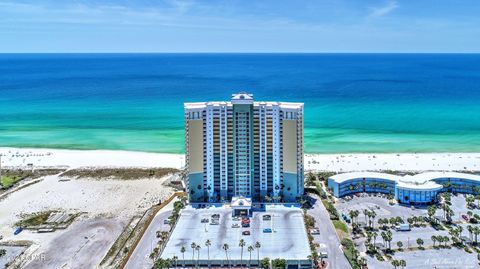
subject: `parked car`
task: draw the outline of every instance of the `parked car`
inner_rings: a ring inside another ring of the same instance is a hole
[[[245,228],[251,227],[250,226],[250,224],[248,223],[242,223],[242,227]]]
[[[219,221],[214,219],[212,219],[212,222],[211,220],[210,225],[219,225]]]
[[[15,235],[17,235],[23,231],[23,228],[21,227],[19,227],[15,229],[14,234]]]
[[[234,228],[238,228],[241,226],[237,223],[234,224],[233,223],[231,227]]]
[[[265,228],[264,230],[263,228],[263,233],[272,233],[272,229],[270,228]]]
[[[169,224],[171,222],[167,219],[166,219],[162,222],[165,224]]]
[[[263,215],[262,218],[264,221],[267,221],[271,220],[271,215]]]
[[[234,221],[238,221],[241,219],[237,216],[236,216],[231,219]]]
[[[201,223],[208,223],[209,221],[209,219],[207,218],[203,218],[201,221]]]
[[[213,219],[219,219],[220,218],[220,214],[212,214],[211,217]]]
[[[350,217],[346,215],[343,213],[342,214],[342,218],[343,218],[345,222],[350,223],[351,221]]]
[[[403,223],[399,225],[398,225],[395,227],[396,231],[410,231],[410,225],[407,223]]]
[[[247,236],[251,235],[250,234],[250,231],[244,231],[243,230],[242,235]]]
[[[461,215],[464,220],[468,222],[469,221],[469,217],[467,215],[463,214]]]
[[[312,235],[316,235],[320,234],[320,232],[318,228],[313,228],[315,229],[310,229],[310,234]]]
[[[328,258],[328,253],[325,251],[321,252],[318,253],[320,258]]]

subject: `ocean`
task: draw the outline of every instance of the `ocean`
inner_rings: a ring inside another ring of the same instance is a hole
[[[183,102],[228,100],[233,92],[248,91],[258,100],[305,102],[305,149],[306,153],[411,152],[480,152],[480,54],[0,54],[0,146],[81,149],[104,149],[175,153],[184,152]]]

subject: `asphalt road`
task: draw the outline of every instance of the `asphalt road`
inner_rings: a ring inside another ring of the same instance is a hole
[[[149,258],[150,255],[153,249],[156,245],[158,241],[156,234],[157,231],[169,231],[169,224],[164,224],[164,220],[168,219],[172,212],[171,208],[169,210],[163,211],[158,212],[147,229],[145,233],[140,241],[126,265],[124,269],[148,269],[152,268],[153,264],[153,260]]]
[[[317,200],[312,209],[308,209],[308,214],[314,217],[316,225],[320,231],[320,235],[314,235],[315,242],[320,244],[319,251],[325,251],[329,254],[327,260],[329,264],[329,268],[336,269],[346,269],[351,267],[348,261],[345,257],[341,248],[340,242],[335,230],[334,226],[330,220],[329,215],[327,211],[323,205],[318,197],[315,197]]]

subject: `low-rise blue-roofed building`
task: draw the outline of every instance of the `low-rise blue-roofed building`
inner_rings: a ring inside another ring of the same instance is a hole
[[[398,202],[405,204],[424,204],[437,202],[437,194],[448,191],[459,193],[476,194],[480,194],[480,176],[472,174],[453,172],[427,172],[414,175],[399,176],[385,173],[371,172],[352,172],[350,173],[344,173],[335,175],[328,178],[328,187],[332,190],[334,197],[341,197],[352,194],[365,192],[368,193],[381,193],[393,195]]]

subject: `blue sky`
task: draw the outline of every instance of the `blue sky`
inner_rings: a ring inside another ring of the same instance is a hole
[[[480,0],[291,0],[259,0],[255,1],[227,0],[117,0],[55,0],[0,0],[0,52],[480,52]]]

